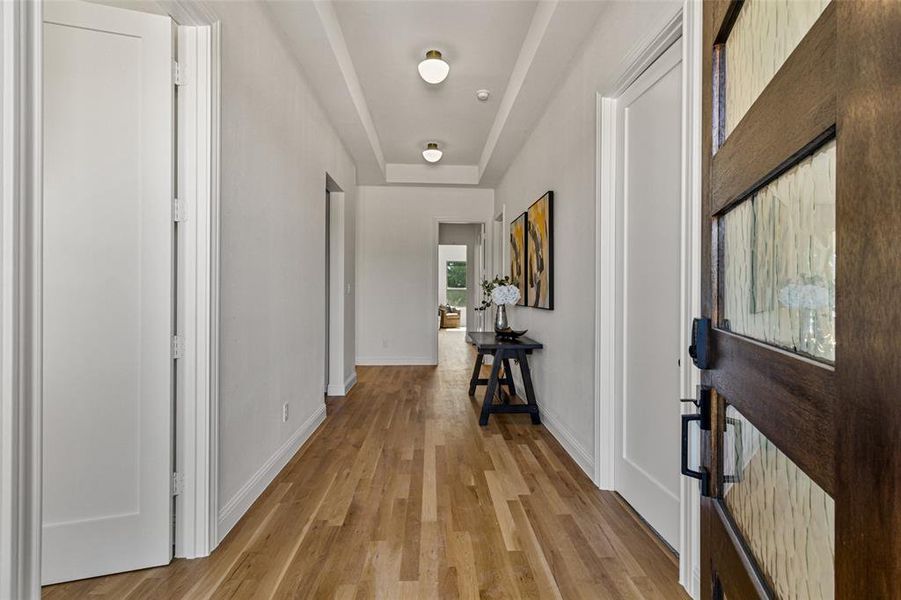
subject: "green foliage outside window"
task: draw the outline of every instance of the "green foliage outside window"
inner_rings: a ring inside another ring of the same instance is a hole
[[[449,261],[446,263],[447,271],[447,288],[466,288],[466,261]]]
[[[467,303],[467,289],[452,289],[448,288],[446,296],[448,304],[455,307],[464,307]]]
[[[461,307],[467,305],[466,272],[467,261],[448,261],[446,264],[446,292],[447,304],[456,307]]]

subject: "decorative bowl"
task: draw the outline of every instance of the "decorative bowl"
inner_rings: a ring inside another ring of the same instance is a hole
[[[509,328],[505,329],[495,329],[495,333],[497,337],[502,339],[509,340],[514,340],[521,336],[525,334],[529,330],[523,330],[519,331]]]

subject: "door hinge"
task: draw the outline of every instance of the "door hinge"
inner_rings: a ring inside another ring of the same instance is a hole
[[[172,496],[177,496],[182,494],[184,490],[184,477],[181,473],[173,472],[171,480],[171,490]]]
[[[174,359],[179,359],[183,358],[184,352],[184,337],[180,335],[173,335],[171,338],[171,357]]]
[[[186,220],[186,216],[185,205],[184,201],[178,198],[173,198],[172,203],[172,220],[175,222],[181,222]]]
[[[184,85],[186,81],[184,70],[177,61],[173,61],[172,66],[172,71],[173,85],[179,86]]]

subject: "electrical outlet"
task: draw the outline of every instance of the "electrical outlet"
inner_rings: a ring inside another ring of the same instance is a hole
[[[289,417],[289,405],[288,403],[284,403],[283,407],[282,416],[282,422],[287,422]]]

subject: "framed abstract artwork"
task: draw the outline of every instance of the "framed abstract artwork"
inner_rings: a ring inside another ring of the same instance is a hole
[[[527,208],[527,234],[526,238],[527,260],[526,268],[527,274],[527,305],[532,307],[553,310],[553,192],[549,191]]]
[[[520,293],[520,299],[516,305],[527,305],[527,290],[526,257],[528,240],[527,237],[527,214],[524,212],[511,222],[510,233],[510,277],[514,285],[518,286]]]

